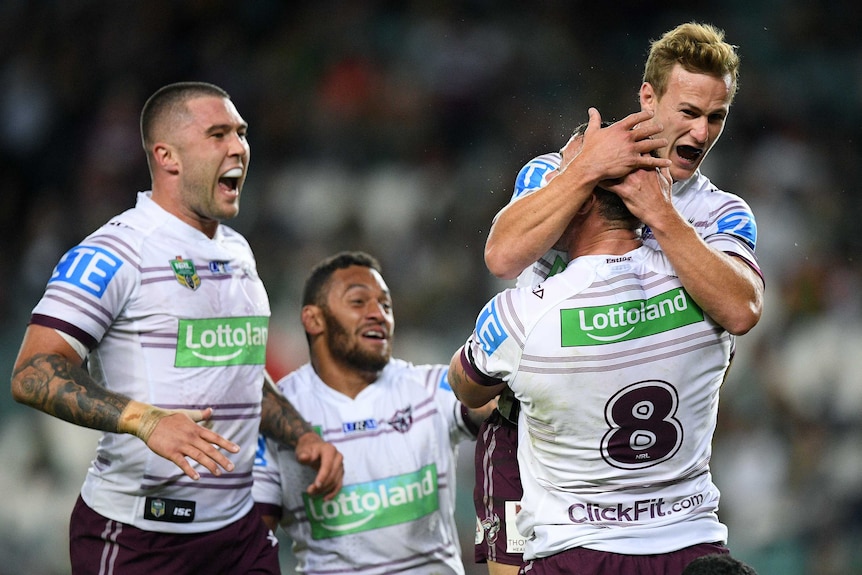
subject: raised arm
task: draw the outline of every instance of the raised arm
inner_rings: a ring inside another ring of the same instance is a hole
[[[309,495],[323,495],[325,499],[333,499],[341,489],[344,471],[342,454],[330,443],[325,442],[313,429],[309,423],[299,414],[293,406],[278,390],[268,373],[264,374],[261,433],[287,446],[295,449],[296,458],[299,463],[310,466],[318,471],[315,481],[305,490]]]
[[[199,479],[199,475],[191,466],[186,458],[190,457],[218,476],[223,468],[229,472],[235,467],[218,449],[219,447],[233,453],[239,452],[239,446],[196,423],[210,418],[213,409],[197,410],[164,410],[110,391],[98,384],[82,366],[82,359],[69,343],[53,329],[31,324],[27,330],[16,361],[11,380],[11,392],[15,400],[51,415],[77,425],[107,432],[136,434],[155,453],[173,462],[194,480]]]
[[[620,178],[636,169],[669,166],[669,160],[652,157],[649,152],[667,145],[666,139],[650,139],[653,135],[661,131],[661,126],[648,121],[652,116],[651,112],[642,111],[631,115],[605,128],[601,128],[601,118],[596,108],[589,108],[589,126],[582,138],[571,138],[561,152],[563,157],[561,169],[545,186],[512,201],[496,215],[489,231],[484,254],[486,265],[491,273],[502,279],[513,279],[555,245],[576,212],[598,183],[603,180]]]
[[[741,258],[715,249],[706,244],[692,225],[683,218],[671,201],[670,173],[653,170],[640,170],[631,174],[610,188],[621,196],[633,214],[649,226],[656,240],[674,268],[686,290],[704,311],[731,334],[740,335],[746,333],[758,323],[763,309],[764,284],[761,276]]]

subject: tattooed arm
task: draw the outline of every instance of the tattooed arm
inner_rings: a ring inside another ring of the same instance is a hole
[[[269,374],[265,372],[262,408],[261,433],[287,446],[295,449],[296,458],[299,463],[310,466],[318,471],[315,481],[305,491],[311,495],[324,495],[324,499],[332,499],[341,490],[343,475],[343,455],[330,443],[325,442],[277,389]]]
[[[107,432],[136,434],[155,453],[175,463],[191,478],[196,480],[200,477],[185,458],[190,457],[216,475],[221,473],[221,468],[231,472],[233,465],[217,448],[220,447],[232,453],[239,451],[239,446],[196,423],[210,418],[213,409],[197,410],[164,410],[110,391],[93,380],[89,373],[81,367],[82,361],[78,354],[55,330],[37,325],[30,325],[27,330],[16,361],[11,381],[12,396],[16,401],[77,425]]]

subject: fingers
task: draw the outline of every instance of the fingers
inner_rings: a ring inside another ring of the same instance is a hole
[[[219,476],[224,469],[229,472],[234,469],[234,465],[221,450],[236,454],[239,450],[239,446],[216,433],[195,423],[209,418],[212,414],[212,409],[202,410],[177,410],[166,415],[159,420],[146,442],[149,448],[157,454],[173,462],[190,478],[197,480],[200,476],[189,463],[189,459],[198,463],[214,475]]]
[[[646,133],[641,137],[647,137],[661,131],[661,127],[656,128],[655,124],[648,122],[653,116],[653,112],[646,110],[643,110],[629,115],[613,124],[622,127],[625,131],[637,130]]]
[[[341,489],[344,471],[343,466],[343,455],[330,443],[324,442],[320,437],[313,433],[307,433],[300,437],[296,450],[296,458],[299,463],[315,468],[318,472],[313,483],[305,491],[311,495],[322,495],[326,500],[330,500],[336,496]]]
[[[590,107],[588,110],[588,118],[589,118],[587,130],[585,131],[591,131],[596,130],[601,128],[601,117],[599,111],[594,107]]]

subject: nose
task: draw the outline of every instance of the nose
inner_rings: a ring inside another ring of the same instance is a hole
[[[233,156],[244,156],[248,155],[250,148],[246,139],[238,133],[233,132],[229,142],[229,154]]]
[[[705,144],[708,138],[708,132],[709,122],[707,116],[701,116],[694,120],[690,132],[691,136],[695,139],[698,144]]]

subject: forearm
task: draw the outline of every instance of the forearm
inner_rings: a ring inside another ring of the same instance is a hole
[[[13,373],[12,382],[12,392],[15,400],[63,420],[82,426],[103,431],[118,432],[122,413],[130,403],[130,399],[109,391],[94,381],[87,371],[60,354],[38,353],[19,361]]]
[[[479,422],[492,412],[494,406],[487,404],[496,397],[505,386],[505,382],[498,385],[490,386],[482,385],[472,380],[465,371],[461,363],[461,350],[459,349],[451,359],[448,379],[450,386],[458,399],[466,406],[480,412],[475,414]],[[483,412],[487,408],[487,413]]]
[[[763,305],[763,281],[742,259],[709,247],[690,224],[680,217],[658,229],[652,228],[653,234],[674,268],[687,292],[702,309],[729,333],[741,335],[753,328],[760,319]]]
[[[282,444],[292,448],[296,448],[299,438],[306,433],[313,432],[313,427],[296,410],[293,406],[274,386],[268,379],[264,384],[260,430],[264,435]]]
[[[569,166],[566,170],[555,177],[544,187],[509,204],[498,213],[490,229],[484,252],[486,266],[496,276],[502,279],[513,279],[555,245],[582,204],[591,193],[595,183],[579,174],[577,166]]]

